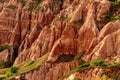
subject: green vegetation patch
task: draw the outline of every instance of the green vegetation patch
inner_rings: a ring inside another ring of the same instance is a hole
[[[13,73],[17,73],[18,69],[18,67],[11,67],[10,72]]]
[[[48,54],[43,55],[41,58],[40,58],[36,60],[30,60],[32,59],[27,60],[24,62],[18,65],[15,65],[10,68],[0,69],[0,78],[5,78],[2,80],[8,80],[13,78],[19,75],[26,73],[39,67],[44,65],[44,64],[48,57]]]
[[[72,69],[70,70],[72,71],[70,71],[65,75],[60,79],[62,80],[67,77],[71,75],[71,74],[75,72],[82,71],[90,67],[90,64],[88,62],[84,62],[82,63],[78,66]]]
[[[116,15],[118,16],[113,16],[109,19],[112,21],[120,20],[120,14]]]
[[[120,0],[109,0],[112,2],[112,6],[115,6],[113,7],[118,6],[120,5]]]
[[[106,21],[108,22],[113,21],[120,20],[120,15],[119,11],[120,5],[120,0],[108,0],[111,1],[111,6],[110,11],[109,11],[102,15],[105,16],[106,16],[106,20],[103,20],[103,22]]]
[[[68,74],[70,75],[72,73],[83,70],[89,67],[91,65],[87,62],[85,62],[80,65],[72,69]]]
[[[110,21],[113,21],[120,20],[120,13],[114,14],[119,8],[120,6],[120,0],[109,0],[112,2],[111,11],[109,17],[110,15]]]
[[[4,50],[9,48],[11,46],[5,45],[1,46],[0,47],[0,52],[2,52]]]
[[[96,68],[96,67],[103,68],[108,68],[112,70],[115,69],[117,70],[120,69],[120,63],[117,63],[111,64],[104,61],[106,60],[102,59],[98,59],[90,62],[86,62],[82,60],[80,64],[81,65],[79,65],[76,67],[72,69],[67,73],[65,74],[67,75],[62,76],[61,80],[63,80],[65,78],[69,77],[72,73],[79,72],[89,69]],[[115,79],[116,77],[117,76],[113,76],[113,78],[109,78],[109,79],[114,80],[117,80]],[[102,79],[103,80],[108,80],[104,78],[106,78],[104,75],[103,78],[102,76],[100,80]],[[98,78],[98,80],[99,80],[99,79]]]
[[[103,67],[101,66],[105,67],[110,65],[104,61],[106,60],[102,59],[98,59],[94,61],[91,63],[95,66],[100,66]]]

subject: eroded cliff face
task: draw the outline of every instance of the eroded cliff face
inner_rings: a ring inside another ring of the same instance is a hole
[[[0,51],[0,59],[6,61],[10,60],[10,62],[15,64],[12,66],[25,65],[26,60],[31,60],[35,62],[44,55],[48,53],[48,57],[44,64],[44,65],[33,68],[35,65],[29,70],[22,73],[14,74],[15,76],[19,76],[14,80],[58,80],[62,79],[67,80],[100,80],[104,78],[106,80],[119,80],[119,67],[118,63],[120,62],[120,4],[119,6],[120,0],[114,2],[118,3],[117,7],[112,4],[115,3],[108,0],[1,0],[0,3],[0,45],[6,45],[10,46],[6,50]],[[109,65],[103,67],[103,65],[91,65],[92,61],[103,58]],[[84,65],[85,69],[80,70],[76,67],[84,63],[85,61],[90,63],[89,66]],[[117,62],[117,67],[114,71],[112,64]],[[75,69],[73,72],[70,70]],[[115,77],[114,79],[111,77]],[[76,59],[77,56],[77,61]]]

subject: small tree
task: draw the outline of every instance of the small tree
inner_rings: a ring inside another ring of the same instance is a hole
[[[13,73],[17,73],[18,69],[17,67],[11,67],[10,72]]]

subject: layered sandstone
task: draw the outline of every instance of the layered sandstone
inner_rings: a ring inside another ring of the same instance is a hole
[[[5,56],[10,54],[10,56],[16,55],[16,60],[14,61],[14,65],[18,65],[25,61],[29,59],[36,60],[47,53],[49,53],[48,59],[47,60],[44,66],[38,68],[22,75],[20,75],[20,80],[24,79],[25,80],[58,80],[73,68],[81,64],[78,63],[80,62],[73,61],[56,63],[57,59],[62,55],[74,55],[74,56],[79,54],[83,51],[87,51],[84,55],[80,56],[82,60],[90,62],[90,61],[102,58],[109,63],[118,62],[120,61],[119,57],[120,51],[120,20],[113,21],[109,21],[108,19],[108,15],[107,14],[111,13],[110,15],[114,16],[115,15],[119,15],[120,11],[119,6],[115,8],[115,12],[111,12],[111,2],[107,0],[52,0],[27,0],[29,1],[24,0],[23,2],[19,0],[9,0],[4,2],[0,2],[0,45],[4,45],[6,44],[13,47],[15,49],[17,49],[17,52],[13,51],[14,52],[7,50],[0,52],[1,58]],[[85,70],[82,72],[78,72],[74,73],[69,76],[64,80],[74,80],[76,77],[83,80],[88,80],[100,78],[105,76],[109,77],[108,74],[104,74],[107,72],[111,73],[110,76],[116,74],[118,74],[118,72],[114,71],[113,72],[109,69],[93,68],[94,69],[89,69]]]

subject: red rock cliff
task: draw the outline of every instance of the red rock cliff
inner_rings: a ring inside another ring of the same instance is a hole
[[[14,78],[18,78],[14,80],[61,80],[59,79],[68,80],[104,80],[102,79],[109,80],[120,80],[119,76],[120,48],[120,1],[116,0],[112,2],[108,0],[1,0],[0,3],[0,46],[8,45],[10,47],[5,50],[0,50],[0,55],[1,61],[6,61],[10,60],[11,64],[18,67],[18,73],[11,73],[12,75],[6,77],[7,70],[5,74],[5,79]],[[29,66],[27,64],[27,60],[32,60],[33,62],[29,65],[34,65],[28,70],[25,69],[22,73],[23,68]],[[41,67],[40,61],[42,61],[42,57],[47,54],[48,54],[47,58]],[[21,64],[24,67],[17,66]]]

